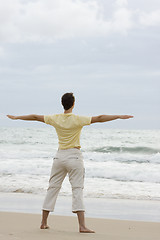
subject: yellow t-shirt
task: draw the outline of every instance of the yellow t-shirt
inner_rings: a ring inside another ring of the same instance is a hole
[[[91,117],[81,116],[75,115],[72,113],[63,114],[65,113],[61,114],[49,115],[45,115],[44,117],[44,120],[46,124],[53,125],[51,126],[55,127],[58,136],[59,142],[59,149],[63,149],[76,148],[74,147],[80,148],[80,136],[83,126],[92,124],[91,123]]]

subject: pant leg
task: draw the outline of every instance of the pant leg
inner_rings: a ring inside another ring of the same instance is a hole
[[[72,155],[72,157],[68,163],[67,167],[69,178],[72,188],[72,212],[76,213],[78,211],[85,211],[83,200],[83,196],[84,180],[84,175],[85,171],[84,167],[82,154],[81,153],[77,155],[76,153],[74,157]]]
[[[60,163],[61,159],[55,158],[53,164],[50,177],[48,191],[47,189],[47,194],[44,201],[43,208],[41,209],[48,211],[54,211],[54,209],[57,197],[61,187],[63,181],[67,173],[67,171],[65,167]]]

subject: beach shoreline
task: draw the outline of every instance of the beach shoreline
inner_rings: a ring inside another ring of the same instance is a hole
[[[109,219],[120,220],[139,221],[152,222],[160,222],[160,214],[159,216],[160,208],[160,201],[146,200],[138,200],[116,199],[94,198],[84,198],[84,200],[86,211],[86,217],[93,218]],[[0,212],[7,212],[24,213],[37,214],[41,214],[41,210],[45,195],[32,194],[22,193],[4,193],[0,192]],[[76,216],[72,212],[72,198],[67,196],[58,196],[57,202],[55,207],[55,211],[51,214],[55,215],[66,216]]]

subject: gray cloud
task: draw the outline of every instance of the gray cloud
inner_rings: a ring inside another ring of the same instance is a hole
[[[1,42],[7,41],[8,42],[35,42],[39,41],[44,42],[53,42],[62,39],[69,39],[82,37],[105,36],[112,35],[113,33],[126,34],[132,29],[138,28],[141,26],[160,26],[160,14],[158,9],[148,12],[146,12],[140,8],[135,9],[130,7],[129,1],[125,0],[117,0],[112,2],[109,7],[104,9],[104,1],[89,0],[87,1],[75,0],[77,1],[69,0],[46,0],[30,1],[14,0],[14,5],[12,0],[6,0],[0,2],[0,14],[1,18],[0,33],[0,38]]]

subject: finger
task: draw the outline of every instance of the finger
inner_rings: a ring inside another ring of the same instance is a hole
[[[11,115],[7,115],[7,117],[11,119],[15,119],[15,116]]]
[[[14,116],[10,115],[7,115],[7,117],[12,118]]]

